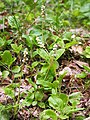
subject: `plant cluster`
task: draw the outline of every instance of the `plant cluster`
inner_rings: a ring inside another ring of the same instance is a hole
[[[0,77],[1,85],[3,85],[3,82],[9,78],[9,84],[5,87],[3,87],[4,91],[7,96],[13,102],[5,104],[7,103],[0,104],[0,120],[6,119],[4,120],[9,120],[12,115],[8,116],[8,113],[13,113],[12,119],[17,119],[17,115],[20,109],[26,106],[27,107],[38,106],[42,109],[38,119],[43,120],[49,120],[47,119],[58,120],[67,119],[73,115],[71,114],[79,111],[84,109],[82,108],[77,108],[78,104],[80,104],[80,100],[83,95],[79,92],[72,93],[68,95],[62,92],[61,88],[63,79],[67,73],[65,70],[62,74],[59,74],[59,70],[61,63],[61,59],[63,59],[66,54],[71,59],[69,55],[70,50],[69,50],[72,46],[80,43],[81,42],[79,37],[71,32],[67,31],[72,27],[75,27],[79,25],[81,20],[81,24],[89,30],[90,21],[89,23],[90,15],[90,5],[89,0],[85,1],[83,0],[77,1],[79,0],[70,0],[66,1],[60,0],[4,0],[6,1],[1,0],[0,3],[1,4],[0,9],[1,12],[6,10],[6,16],[2,15],[0,22],[3,26],[0,30]],[[85,78],[90,71],[90,67],[84,66],[82,67],[88,72],[83,72],[77,75],[77,78]],[[90,46],[87,46],[81,56],[86,59],[90,58],[89,50],[90,52]],[[25,83],[31,87],[21,92],[21,85]],[[65,32],[60,32],[63,30]],[[1,13],[4,14],[5,12]]]

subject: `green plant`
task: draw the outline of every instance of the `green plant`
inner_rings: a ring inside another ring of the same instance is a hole
[[[10,67],[12,64],[16,59],[15,57],[12,57],[12,55],[9,50],[5,50],[2,55],[1,58],[2,58],[1,62],[6,65],[10,68]]]
[[[12,40],[8,40],[8,42],[5,37],[1,38],[0,36],[0,50],[2,50],[6,48],[6,46],[11,44]]]
[[[77,92],[75,93],[73,93],[68,96],[67,95],[62,93],[60,94],[52,94],[49,98],[48,100],[49,104],[50,107],[54,109],[51,109],[45,110],[40,114],[40,118],[41,120],[45,120],[51,118],[53,119],[51,120],[57,120],[58,118],[61,119],[65,119],[69,118],[70,115],[74,112],[76,112],[80,110],[83,110],[83,108],[78,108],[76,107],[79,103],[81,97],[81,93]],[[69,101],[71,104],[72,105],[69,105]]]
[[[72,62],[71,63],[72,58],[68,58],[68,52],[70,48],[70,55],[73,55],[73,51],[71,47],[75,44],[77,46],[83,42],[87,43],[86,39],[89,39],[89,34],[87,38],[83,37],[81,30],[79,36],[75,33],[70,32],[71,29],[77,27],[85,27],[89,28],[89,23],[90,25],[89,18],[90,20],[89,13],[89,7],[90,5],[89,0],[85,1],[86,0],[45,0],[2,0],[0,8],[0,67],[0,72],[1,70],[0,79],[2,84],[4,81],[9,81],[10,79],[11,84],[7,85],[4,89],[5,94],[12,100],[10,104],[8,103],[5,105],[1,104],[0,107],[0,119],[18,119],[17,115],[20,110],[24,108],[34,107],[38,107],[44,111],[40,113],[40,119],[43,120],[50,119],[54,120],[63,119],[67,119],[72,118],[73,112],[76,116],[76,114],[79,110],[83,110],[83,108],[79,108],[76,106],[80,103],[80,99],[82,96],[80,92],[72,93],[72,95],[70,90],[70,96],[62,92],[62,84],[68,84],[66,79],[72,80],[73,74],[68,76],[66,70],[63,74],[59,74],[59,71],[63,69],[66,66],[68,66],[68,64],[63,61],[66,60],[70,63],[70,69],[74,68],[73,67]],[[90,68],[86,66],[83,66],[84,69],[85,70],[74,77],[85,80],[85,84],[87,81],[86,87],[89,88],[89,84],[88,75],[90,72]],[[81,60],[82,59],[84,60],[85,57],[89,59],[90,57],[90,48],[88,45],[82,55],[86,56],[82,58],[81,57],[77,58],[74,54],[73,58]],[[28,85],[24,87],[26,88],[28,86],[31,88],[22,92],[21,89],[23,84]],[[75,63],[75,70],[78,68]],[[10,116],[8,116],[8,112],[11,112]],[[6,16],[4,14],[6,10]],[[32,115],[28,116],[31,117]],[[67,56],[67,58],[64,57]]]
[[[10,98],[11,102],[6,105],[2,104],[0,104],[0,109],[1,107],[0,112],[0,116],[1,120],[3,119],[8,120],[12,117],[13,118],[15,118],[17,114],[19,107],[19,103],[17,102],[15,96],[16,98],[15,93],[15,89],[18,88],[19,88],[20,84],[13,83],[8,86],[4,88],[3,89],[6,95]],[[13,99],[13,104],[12,102]],[[13,117],[12,115],[13,112]],[[10,114],[9,115],[9,113],[10,113]]]
[[[90,58],[90,46],[87,46],[85,49],[84,53],[83,53],[86,58]]]
[[[22,48],[22,44],[18,46],[15,44],[11,44],[11,46],[14,52],[18,54],[20,53],[18,52],[20,52]]]

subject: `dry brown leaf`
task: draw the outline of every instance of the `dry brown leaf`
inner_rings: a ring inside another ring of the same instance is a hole
[[[78,66],[83,68],[83,64],[84,65],[89,67],[88,63],[80,61],[74,60],[73,61],[74,63],[78,65]]]
[[[71,52],[82,54],[83,52],[83,47],[80,45],[76,45],[71,47]]]

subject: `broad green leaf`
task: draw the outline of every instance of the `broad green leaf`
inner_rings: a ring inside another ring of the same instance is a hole
[[[13,83],[9,85],[8,84],[8,88],[13,88],[14,89],[20,87],[20,83]]]
[[[17,55],[21,50],[22,48],[22,44],[18,46],[16,45],[18,44],[11,44],[11,46],[15,53],[16,51]]]
[[[53,72],[57,71],[55,70],[59,68],[59,63],[55,60],[51,61],[53,60],[50,60],[50,63],[49,63],[51,67],[50,68],[51,71]]]
[[[87,46],[84,52],[83,53],[83,54],[86,58],[90,58],[90,46]]]
[[[12,42],[12,40],[9,40],[5,42],[8,44],[6,45],[10,45]]]
[[[74,107],[69,105],[65,105],[67,106],[64,106],[63,113],[65,115],[69,115],[71,112],[73,108],[74,110]]]
[[[5,87],[4,90],[6,95],[11,96],[9,97],[14,98],[15,97],[14,90],[10,89],[12,88]]]
[[[36,61],[32,63],[32,68],[36,67],[40,62]]]
[[[33,106],[37,105],[37,101],[33,101],[32,103],[32,107]]]
[[[20,67],[18,66],[13,66],[12,68],[12,72],[15,73],[21,72],[20,71]]]
[[[16,74],[15,73],[14,78],[21,78],[23,76],[23,72],[21,72]]]
[[[53,88],[58,88],[59,82],[58,80],[54,81],[52,84]]]
[[[46,73],[48,71],[49,67],[49,65],[47,63],[43,65],[41,69],[41,73]]]
[[[65,106],[67,104],[69,100],[68,95],[64,94],[65,93],[61,93],[59,94],[60,100],[61,98]]]
[[[37,50],[39,55],[40,55],[40,57],[44,59],[48,62],[49,62],[49,56],[48,52],[47,52],[43,49],[39,49]]]
[[[49,105],[53,108],[59,111],[62,111],[64,103],[63,102],[61,98],[57,95],[51,95],[48,100],[49,101]]]
[[[73,106],[65,106],[63,110],[63,114],[68,115],[69,118],[69,114],[71,114],[75,112],[78,112],[79,110],[83,110],[83,108],[76,108],[76,105],[75,107]]]
[[[40,112],[40,120],[48,120],[50,118],[53,120],[57,120],[58,118],[56,114],[53,110],[49,109],[46,109],[48,110],[44,110],[41,114]]]
[[[14,28],[19,29],[20,23],[19,18],[18,20],[18,16],[9,16],[8,18],[8,22],[11,27]]]
[[[34,100],[34,93],[29,93],[25,98],[23,102],[22,101],[22,106],[30,106]]]
[[[32,37],[27,35],[26,35],[21,36],[26,39],[26,42],[27,46],[31,48],[32,50],[33,44]]]
[[[34,28],[33,31],[32,30],[30,34],[34,36],[40,36],[42,33],[43,32],[39,29]]]
[[[85,50],[85,52],[90,54],[90,46],[87,46]]]
[[[2,62],[7,65],[8,65],[9,68],[10,66],[16,59],[15,57],[12,57],[12,55],[9,50],[5,50],[2,56]]]
[[[77,99],[80,99],[82,97],[82,93],[80,92],[76,92],[74,93],[73,93],[69,95],[69,99],[75,99],[73,98]]]
[[[40,101],[41,101],[44,96],[43,92],[39,91],[35,92],[35,100]]]
[[[56,51],[56,60],[58,60],[62,55],[65,51],[65,49],[60,49]]]
[[[0,120],[10,120],[10,118],[9,114],[5,112],[6,113],[1,112],[0,115]]]
[[[38,85],[42,85],[44,87],[52,88],[52,83],[47,81],[41,80],[37,80],[36,83]]]
[[[65,32],[63,36],[63,40],[66,40],[71,41],[72,32]]]
[[[73,107],[74,105],[76,108],[76,104],[77,106],[80,102],[80,98],[81,100],[82,94],[80,92],[76,92],[69,95],[69,100]]]
[[[84,4],[80,9],[80,12],[85,13],[83,12],[87,13],[85,12],[90,12],[90,3],[88,3]]]
[[[65,45],[63,40],[59,38],[57,42],[60,46],[62,48],[64,48]]]
[[[2,74],[3,79],[7,78],[9,74],[9,71],[3,71]]]
[[[38,104],[39,107],[44,108],[45,108],[45,103],[40,101]]]

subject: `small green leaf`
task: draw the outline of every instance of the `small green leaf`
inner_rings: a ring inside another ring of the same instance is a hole
[[[13,66],[12,71],[13,73],[17,73],[20,72],[20,67],[18,66]]]
[[[64,119],[68,119],[70,117],[66,115],[60,115],[59,118],[63,120]]]
[[[35,88],[33,89],[37,89],[37,84],[36,86],[35,82],[32,81],[30,77],[28,80],[28,82]]]
[[[44,108],[45,108],[45,103],[40,101],[38,104],[39,107]]]
[[[17,54],[21,51],[22,47],[22,44],[18,46],[16,45],[18,44],[11,44],[12,49],[13,47],[14,52],[18,53]]]
[[[5,40],[0,37],[0,47],[4,46],[5,42]]]
[[[23,76],[23,72],[21,72],[16,74],[15,73],[14,78],[18,78]]]
[[[38,85],[43,85],[41,86],[48,88],[46,87],[51,88],[52,88],[52,83],[48,81],[41,80],[37,80],[36,83]]]
[[[82,94],[80,92],[76,92],[69,95],[69,100],[73,107],[74,105],[76,108],[76,104],[77,106],[80,102],[80,98],[81,100]]]
[[[64,106],[65,105],[68,103],[69,99],[67,95],[63,93],[62,93],[60,94],[59,95],[59,96],[62,100],[64,102]]]
[[[9,50],[5,50],[2,56],[2,62],[7,65],[8,65],[9,68],[10,66],[16,59],[14,56],[13,58]]]
[[[38,49],[38,51],[37,49],[38,53],[41,57],[42,58],[46,60],[48,63],[49,61],[48,62],[49,58],[48,52],[47,52],[43,49]]]
[[[65,49],[60,49],[56,51],[56,60],[58,60],[62,55],[65,51]]]
[[[9,73],[9,71],[3,71],[2,74],[2,78],[4,79],[8,77]]]
[[[36,67],[40,62],[36,61],[32,63],[32,68]]]
[[[35,93],[35,100],[41,101],[43,97],[44,97],[43,92],[38,91],[36,92]]]
[[[86,78],[87,74],[85,72],[81,72],[81,73],[76,75],[77,78]]]
[[[32,37],[27,35],[26,35],[21,36],[26,39],[26,42],[27,46],[31,48],[32,50],[33,44]]]
[[[90,58],[90,46],[87,46],[84,52],[83,53],[83,54],[86,58]]]
[[[74,40],[68,43],[66,43],[65,48],[67,49],[72,46],[78,43],[76,40]]]
[[[0,120],[10,120],[10,117],[7,111],[6,112],[4,108],[4,112],[0,112]]]
[[[9,97],[14,98],[15,97],[14,90],[10,89],[12,88],[5,87],[4,90],[6,95],[11,96]]]
[[[56,81],[54,81],[52,85],[54,89],[55,88],[58,88],[59,82],[57,79]]]
[[[88,72],[90,72],[90,67],[83,65],[83,68]]]
[[[80,12],[85,13],[90,12],[90,3],[88,3],[84,4],[80,9]]]
[[[65,32],[63,36],[63,40],[66,40],[71,41],[72,32]]]
[[[77,99],[80,99],[82,96],[81,92],[77,92],[73,93],[69,95],[69,99],[75,99],[73,98]]]
[[[32,103],[32,107],[33,106],[37,105],[37,101],[33,101]]]
[[[40,114],[40,120],[48,120],[50,118],[53,120],[57,120],[58,118],[56,114],[53,110],[49,109],[45,110]]]

